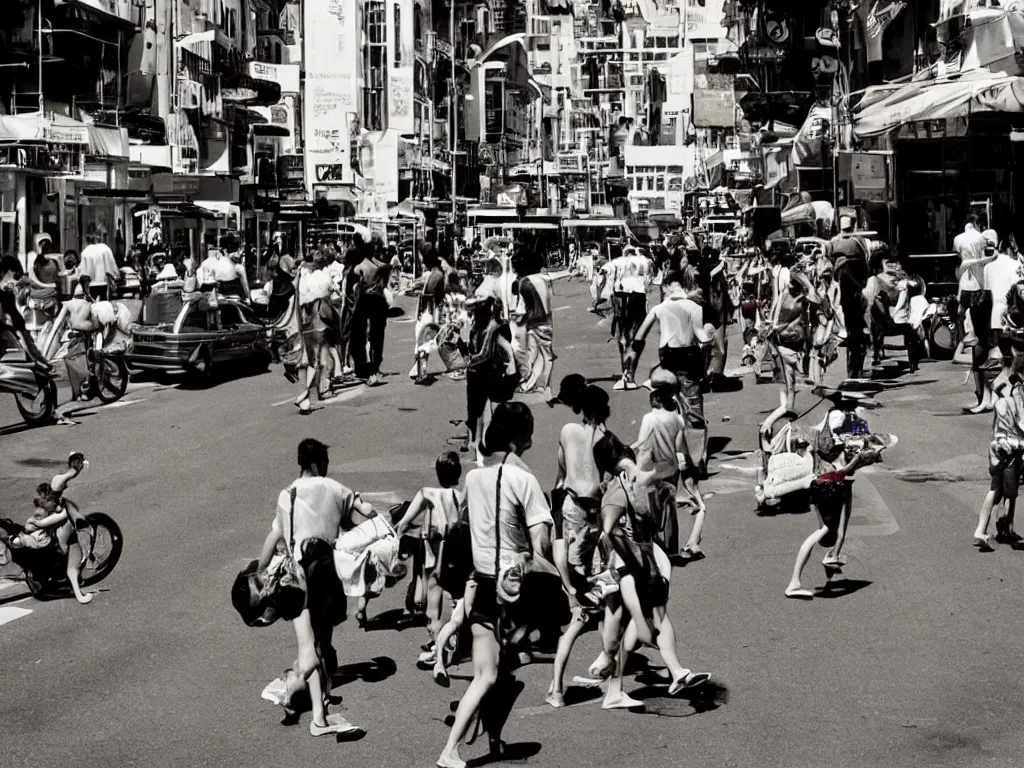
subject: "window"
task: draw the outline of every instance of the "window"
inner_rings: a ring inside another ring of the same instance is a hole
[[[198,302],[194,302],[188,313],[182,322],[181,331],[184,333],[210,330],[209,325],[210,313],[205,309],[199,309]]]
[[[366,4],[364,14],[363,35],[366,42],[363,51],[364,88],[363,93],[363,127],[369,131],[382,131],[386,129],[387,46],[386,39],[386,8],[384,0],[369,0]]]
[[[396,3],[393,7],[394,17],[394,25],[393,23],[394,35],[393,49],[394,51],[394,66],[398,67],[402,66],[402,47],[401,8]]]

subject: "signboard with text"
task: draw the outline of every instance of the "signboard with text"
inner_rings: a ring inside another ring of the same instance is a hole
[[[342,0],[324,0],[304,4],[304,25],[307,49],[310,53],[306,61],[306,87],[303,102],[303,121],[306,136],[305,157],[305,177],[307,185],[328,184],[352,184],[353,177],[350,159],[349,113],[356,111],[356,55],[357,51],[356,28],[356,4]]]

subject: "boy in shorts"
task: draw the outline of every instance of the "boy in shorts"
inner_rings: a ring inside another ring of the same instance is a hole
[[[1005,514],[996,520],[996,542],[1017,545],[1021,538],[1013,531],[1015,507],[1019,487],[1024,446],[1024,388],[1015,376],[1002,383],[997,393],[992,439],[989,450],[990,489],[983,502],[974,536],[974,545],[980,552],[993,552],[987,531],[992,512],[996,505],[1006,501]]]

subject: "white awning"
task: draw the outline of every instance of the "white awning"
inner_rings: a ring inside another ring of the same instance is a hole
[[[853,131],[860,138],[879,136],[910,122],[970,117],[974,113],[1024,113],[1024,77],[1001,74],[978,70],[955,79],[910,82],[895,90],[888,86],[869,88],[861,102],[854,110]]]
[[[209,31],[188,35],[175,42],[175,46],[187,51],[200,59],[208,65],[212,62],[213,58],[212,48],[216,37],[216,30],[209,30]]]

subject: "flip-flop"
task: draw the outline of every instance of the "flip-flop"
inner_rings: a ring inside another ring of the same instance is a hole
[[[801,600],[812,600],[814,596],[812,591],[804,588],[798,589],[790,589],[786,588],[785,595],[787,598]]]
[[[439,670],[435,668],[432,674],[434,682],[443,688],[449,688],[451,684],[450,678],[446,670]]]
[[[975,537],[973,542],[973,546],[983,553],[990,553],[995,551],[989,542],[987,537],[983,538]]]
[[[674,696],[683,691],[689,691],[697,688],[703,685],[709,681],[711,677],[709,673],[695,673],[691,672],[679,680],[673,681],[669,687],[668,692],[669,697]]]
[[[622,697],[613,703],[609,703],[606,701],[602,703],[602,709],[606,710],[625,709],[638,709],[644,707],[644,703],[641,701],[633,699],[626,694],[622,694]]]

